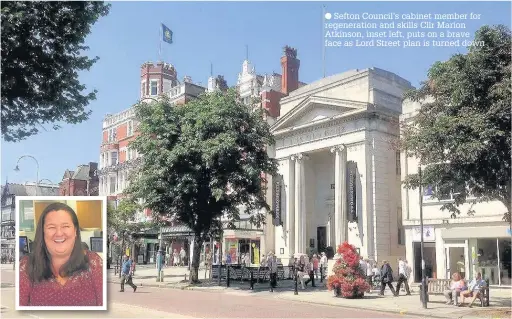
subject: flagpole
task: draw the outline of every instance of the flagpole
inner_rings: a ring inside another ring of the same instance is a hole
[[[162,62],[162,49],[163,33],[163,26],[162,22],[160,27],[159,34],[159,62]]]
[[[323,77],[324,79],[326,75],[325,68],[325,47],[324,34],[325,28],[324,30],[325,16],[325,5],[323,5],[322,8],[322,38],[321,36],[322,42],[322,59],[323,73]]]

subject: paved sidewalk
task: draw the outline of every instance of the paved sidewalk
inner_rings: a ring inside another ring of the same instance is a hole
[[[294,284],[292,280],[279,281],[279,286],[274,293],[269,292],[268,283],[256,283],[253,290],[249,290],[249,283],[232,280],[228,289],[224,280],[219,287],[217,280],[209,280],[209,274],[205,277],[205,269],[200,269],[199,278],[203,283],[193,286],[189,285],[188,269],[184,267],[169,267],[164,269],[164,283],[156,283],[156,268],[152,267],[138,266],[134,279],[135,285],[143,286],[209,291],[240,295],[291,300],[305,303],[320,304],[348,308],[372,310],[391,313],[399,313],[405,316],[417,316],[435,318],[456,318],[460,319],[479,318],[486,318],[497,319],[510,318],[511,301],[510,297],[511,289],[490,289],[491,301],[490,307],[480,308],[477,300],[473,308],[463,307],[455,307],[451,305],[445,305],[444,296],[431,295],[427,309],[423,309],[417,289],[411,296],[406,296],[402,291],[402,296],[393,298],[388,289],[386,297],[379,297],[376,292],[365,295],[365,299],[347,299],[334,297],[332,292],[327,290],[324,283],[317,282],[317,288],[309,287],[302,291],[299,285],[298,295],[294,295]],[[109,274],[109,282],[119,283],[120,279],[114,275],[113,269]],[[187,281],[183,280],[187,274]]]

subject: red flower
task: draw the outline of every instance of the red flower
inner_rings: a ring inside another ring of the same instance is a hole
[[[345,242],[337,248],[337,252],[342,256],[335,264],[333,268],[334,275],[329,276],[327,286],[329,290],[340,288],[342,296],[348,298],[360,297],[370,288],[366,281],[365,274],[363,274],[359,266],[360,257],[355,247],[347,242]]]

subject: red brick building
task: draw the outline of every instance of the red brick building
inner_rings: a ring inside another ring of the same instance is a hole
[[[72,171],[70,170],[66,170],[63,176],[62,180],[59,184],[59,196],[99,196],[99,180],[97,176],[98,163],[91,162],[84,165],[79,165],[76,170]]]

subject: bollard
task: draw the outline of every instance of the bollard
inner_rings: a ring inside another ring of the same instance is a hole
[[[184,281],[187,281],[187,275],[185,272],[184,277]]]
[[[294,271],[294,295],[298,295],[298,272],[296,271]]]
[[[226,287],[230,287],[230,267],[228,266],[226,266]]]
[[[273,292],[273,284],[272,286],[273,280],[273,275],[270,271],[269,274],[269,286],[270,292]]]
[[[320,269],[320,282],[323,283],[323,275],[324,277],[323,272],[323,266],[321,266]]]
[[[253,290],[254,288],[254,282],[253,275],[253,271],[250,271],[250,290]]]

